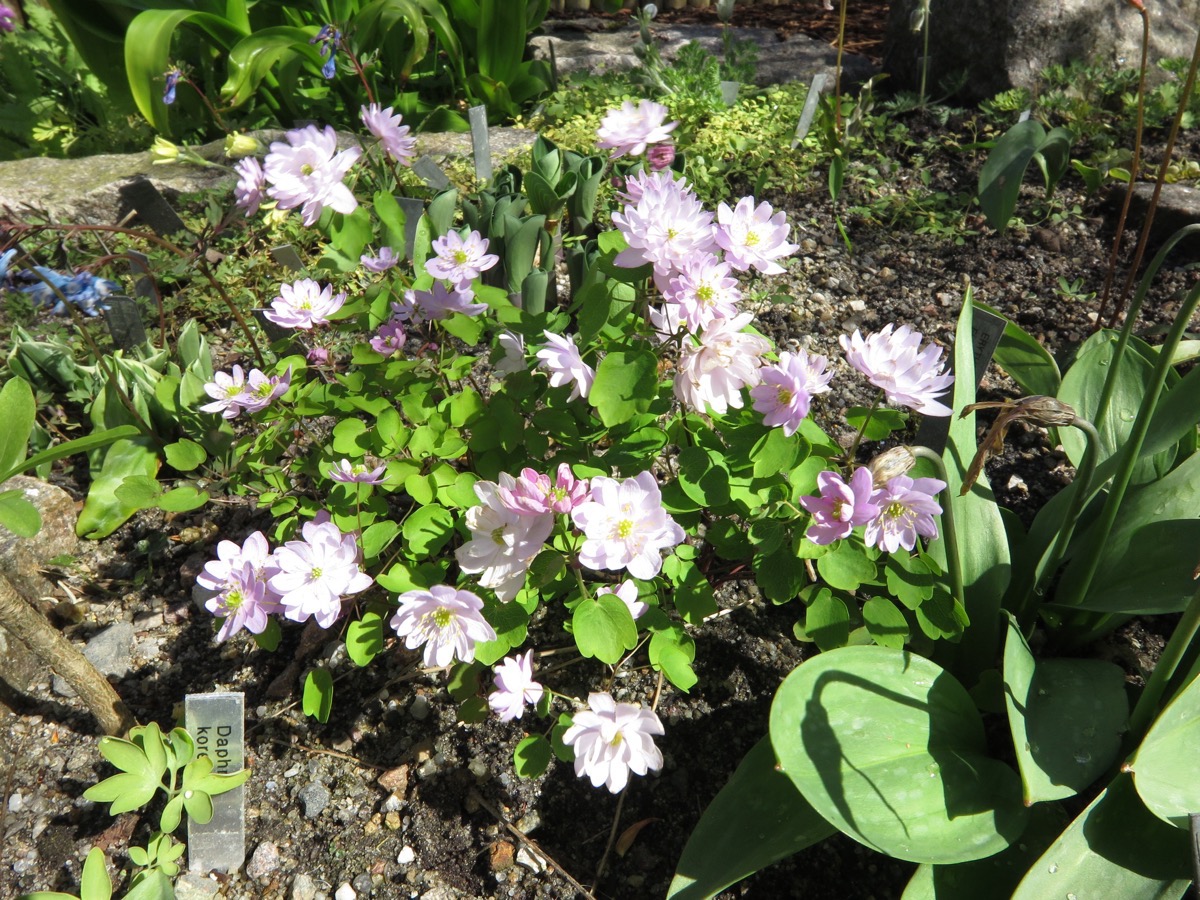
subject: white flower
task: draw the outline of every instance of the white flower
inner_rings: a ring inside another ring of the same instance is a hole
[[[551,386],[556,387],[572,384],[572,392],[568,400],[573,400],[579,397],[587,398],[595,378],[595,370],[584,363],[572,336],[558,335],[545,330],[544,334],[549,343],[537,351],[536,356],[539,361],[539,367],[545,368],[550,372],[549,381]]]
[[[390,625],[400,637],[405,638],[405,646],[411,649],[424,645],[423,659],[426,667],[446,667],[456,660],[471,663],[475,656],[475,646],[478,642],[496,640],[497,634],[482,616],[483,601],[473,593],[446,585],[436,585],[427,590],[412,590],[399,595],[400,607],[390,621]]]
[[[303,541],[290,541],[275,551],[274,557],[278,570],[268,581],[268,587],[279,595],[285,618],[302,623],[312,616],[322,628],[329,628],[340,616],[343,597],[366,589],[373,584],[373,578],[360,569],[358,548],[354,535],[343,535],[337,525],[323,516],[306,523],[302,529]]]
[[[612,150],[610,158],[614,159],[624,155],[639,156],[646,152],[647,146],[667,140],[671,132],[678,126],[678,122],[664,123],[668,113],[667,107],[643,98],[635,107],[632,101],[625,100],[620,107],[608,110],[603,118],[597,133],[599,148]]]
[[[673,392],[682,404],[702,413],[707,405],[715,412],[723,414],[729,407],[742,408],[741,388],[759,384],[762,355],[770,350],[770,343],[762,337],[740,331],[753,317],[753,313],[744,313],[732,319],[715,319],[703,330],[698,343],[684,343],[673,384]]]
[[[370,132],[379,139],[388,155],[397,162],[406,165],[415,154],[416,139],[410,136],[410,128],[406,125],[401,125],[402,117],[399,113],[394,115],[392,106],[381,110],[379,103],[361,106],[360,117]]]
[[[525,349],[524,337],[515,333],[506,331],[499,335],[498,342],[503,352],[503,356],[494,364],[495,370],[503,374],[507,374],[526,370]]]
[[[955,376],[945,373],[941,361],[942,349],[931,343],[920,349],[923,336],[906,326],[893,330],[893,324],[888,324],[885,328],[864,338],[857,329],[852,336],[841,335],[840,342],[850,364],[884,392],[890,403],[906,406],[925,415],[948,416],[953,410],[936,399],[952,385]]]
[[[263,314],[266,319],[282,327],[309,330],[316,326],[328,324],[331,316],[341,309],[347,298],[345,291],[333,294],[331,285],[320,286],[315,280],[305,278],[280,286],[278,296],[271,301],[271,309]]]
[[[493,589],[502,602],[511,601],[522,587],[529,564],[541,549],[553,528],[553,513],[532,516],[519,513],[507,507],[498,493],[501,485],[511,490],[516,488],[516,480],[502,472],[499,484],[487,481],[476,482],[474,489],[483,504],[468,509],[466,521],[473,538],[458,548],[455,554],[463,573],[480,574],[480,585]]]
[[[490,242],[473,229],[464,240],[457,232],[451,231],[432,242],[432,250],[436,255],[425,262],[425,271],[436,278],[444,279],[461,288],[467,285],[485,271],[495,266],[499,261],[498,255],[486,253]]]
[[[575,756],[574,769],[577,776],[587,776],[595,788],[603,784],[613,793],[618,793],[626,786],[630,772],[641,775],[662,769],[663,757],[653,741],[653,736],[665,734],[662,723],[654,712],[634,704],[617,703],[610,694],[597,692],[589,694],[588,703],[589,709],[575,712],[572,724],[563,734],[563,742],[573,749]]]
[[[586,539],[579,553],[579,562],[595,570],[615,570],[625,568],[633,577],[647,580],[656,577],[663,566],[659,550],[673,547],[683,541],[685,535],[683,530],[662,507],[661,493],[652,473],[644,472],[620,482],[600,475],[591,480],[591,499],[577,507],[571,513],[574,523],[585,533]]]
[[[264,161],[264,174],[268,185],[267,194],[276,199],[279,211],[301,207],[304,225],[312,226],[326,206],[346,215],[358,207],[358,201],[342,180],[362,152],[361,148],[353,147],[337,153],[337,135],[330,125],[320,132],[314,124],[286,132],[287,143],[273,142]]]
[[[205,392],[215,401],[199,407],[202,412],[213,413],[220,412],[224,418],[231,419],[236,418],[242,411],[246,398],[245,372],[240,365],[234,364],[231,374],[218,371],[214,373],[214,381],[204,385]]]
[[[715,241],[725,252],[725,261],[741,272],[755,267],[763,274],[781,274],[786,270],[774,260],[793,254],[798,246],[785,242],[790,229],[783,211],[772,215],[772,207],[765,201],[754,207],[754,197],[743,197],[732,210],[724,202],[718,205]]]
[[[638,600],[638,591],[637,586],[633,581],[626,579],[618,587],[606,586],[598,588],[595,592],[597,597],[607,594],[612,594],[622,601],[629,610],[632,618],[637,619],[649,610],[649,605]]]
[[[525,704],[533,705],[539,702],[544,690],[541,684],[533,680],[532,663],[532,649],[524,654],[505,658],[493,669],[496,688],[488,697],[488,702],[491,709],[496,712],[502,721],[515,720],[523,715]]]

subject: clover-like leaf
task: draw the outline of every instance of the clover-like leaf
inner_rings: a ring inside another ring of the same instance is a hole
[[[151,800],[160,786],[158,780],[148,776],[129,773],[121,773],[110,777],[84,791],[84,798],[95,802],[110,803],[109,814],[113,816],[139,808]]]
[[[172,798],[165,806],[160,817],[159,827],[161,831],[167,834],[173,833],[180,825],[182,818],[184,798],[182,793]]]
[[[182,795],[184,807],[189,817],[198,824],[206,824],[213,818],[214,808],[210,794],[206,790],[184,790]]]

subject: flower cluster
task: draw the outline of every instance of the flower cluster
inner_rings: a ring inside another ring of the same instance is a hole
[[[268,376],[260,370],[251,368],[248,377],[241,366],[234,364],[231,373],[215,372],[214,381],[204,384],[204,390],[214,401],[199,407],[202,412],[221,413],[224,418],[233,419],[243,412],[254,413],[263,410],[289,389],[291,382],[291,367],[281,376]]]
[[[260,635],[267,627],[269,615],[278,614],[291,621],[303,622],[313,617],[322,628],[329,628],[341,615],[343,597],[366,590],[375,582],[361,568],[356,536],[342,533],[326,513],[321,513],[301,528],[302,539],[287,542],[272,553],[266,538],[259,531],[252,534],[240,545],[224,539],[217,546],[217,559],[207,562],[196,583],[213,594],[206,602],[206,609],[223,620],[216,639],[224,641],[241,629]]]
[[[813,516],[813,523],[806,532],[808,539],[817,544],[828,544],[848,536],[857,526],[865,526],[864,537],[867,544],[892,553],[901,548],[912,552],[918,536],[931,540],[936,539],[938,531],[933,517],[943,511],[934,497],[947,487],[945,482],[934,478],[911,478],[904,474],[893,476],[877,489],[870,469],[862,467],[855,470],[848,483],[836,472],[826,471],[818,475],[819,496],[800,498],[800,505]]]

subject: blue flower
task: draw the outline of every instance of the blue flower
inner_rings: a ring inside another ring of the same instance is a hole
[[[176,87],[178,82],[182,75],[181,70],[177,67],[173,67],[164,72],[165,82],[163,97],[163,102],[167,105],[171,105],[175,102],[176,96]]]
[[[109,306],[100,301],[106,296],[119,290],[120,286],[111,280],[99,278],[86,270],[69,276],[42,266],[35,266],[32,271],[26,270],[16,274],[14,280],[18,282],[12,289],[25,295],[36,305],[49,308],[52,313],[60,315],[68,312],[63,297],[87,316],[94,317]],[[0,276],[5,271],[14,251],[9,251],[0,257]]]
[[[308,43],[313,44],[321,44],[320,53],[326,59],[320,71],[325,79],[332,79],[336,73],[336,65],[335,58],[336,50],[342,36],[340,31],[331,24],[325,24],[320,30]]]

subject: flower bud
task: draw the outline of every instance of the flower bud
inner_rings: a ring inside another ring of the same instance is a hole
[[[154,164],[170,163],[174,162],[178,159],[180,150],[178,146],[160,136],[155,138],[154,142],[150,150]]]
[[[226,136],[224,144],[224,154],[231,159],[239,159],[256,154],[260,146],[257,140],[251,135],[236,133],[232,133]]]
[[[731,20],[734,6],[734,0],[718,0],[716,7],[718,19],[722,22],[727,23]]]
[[[1076,411],[1070,406],[1052,397],[1046,396],[1031,396],[1017,400],[1017,405],[1020,411],[1019,417],[1043,426],[1069,426],[1074,422],[1077,416]]]
[[[319,366],[328,365],[330,357],[328,349],[317,346],[310,349],[307,354],[306,358],[309,363]]]
[[[647,160],[653,170],[658,171],[670,167],[674,161],[676,153],[674,144],[669,142],[654,144],[647,148],[646,155]]]
[[[867,467],[872,473],[873,483],[876,488],[881,488],[893,477],[906,474],[916,462],[916,458],[910,447],[902,445],[890,449],[877,456],[868,463]]]

